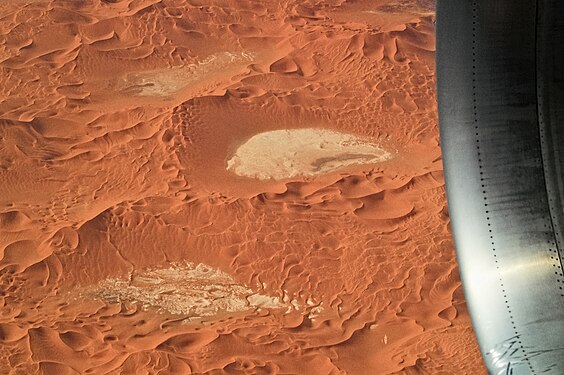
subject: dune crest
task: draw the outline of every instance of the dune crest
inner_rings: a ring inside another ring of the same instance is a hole
[[[291,129],[277,130],[261,133],[254,136],[241,145],[227,162],[227,169],[232,171],[238,175],[264,180],[273,179],[277,180],[298,177],[307,177],[324,174],[338,170],[348,166],[379,163],[392,158],[392,153],[383,150],[380,146],[365,139],[352,135],[328,130],[313,128]]]
[[[320,1],[174,0],[3,0],[0,9],[0,374],[371,374],[485,374],[466,308],[457,270],[444,189],[435,92],[435,0]]]

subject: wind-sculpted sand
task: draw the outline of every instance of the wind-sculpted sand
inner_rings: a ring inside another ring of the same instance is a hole
[[[425,0],[319,1],[178,0],[54,1],[0,1],[0,374],[359,374],[485,374],[466,310],[449,230],[436,115],[434,60],[435,52],[433,2]]]

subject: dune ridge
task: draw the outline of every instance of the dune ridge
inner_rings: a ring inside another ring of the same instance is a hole
[[[7,0],[0,2],[0,374],[58,374],[485,374],[466,309],[455,260],[444,191],[435,98],[433,1],[422,0],[328,1],[174,0]],[[245,148],[259,140],[261,152]]]

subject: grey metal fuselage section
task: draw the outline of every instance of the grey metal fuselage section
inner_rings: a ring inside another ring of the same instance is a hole
[[[440,131],[451,225],[464,289],[473,325],[488,371],[493,374],[564,374],[564,281],[562,265],[564,244],[564,31],[564,0],[476,0],[437,0],[437,71]]]

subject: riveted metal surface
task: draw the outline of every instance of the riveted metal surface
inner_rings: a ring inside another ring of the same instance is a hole
[[[488,371],[494,374],[564,374],[564,297],[562,290],[562,254],[559,250],[562,230],[562,177],[564,148],[561,79],[562,68],[545,68],[557,64],[563,65],[561,47],[552,39],[557,35],[564,36],[561,29],[562,21],[552,14],[563,6],[554,1],[485,0],[481,1],[443,0],[437,3],[437,69],[440,124],[448,202],[461,276],[474,327]]]

